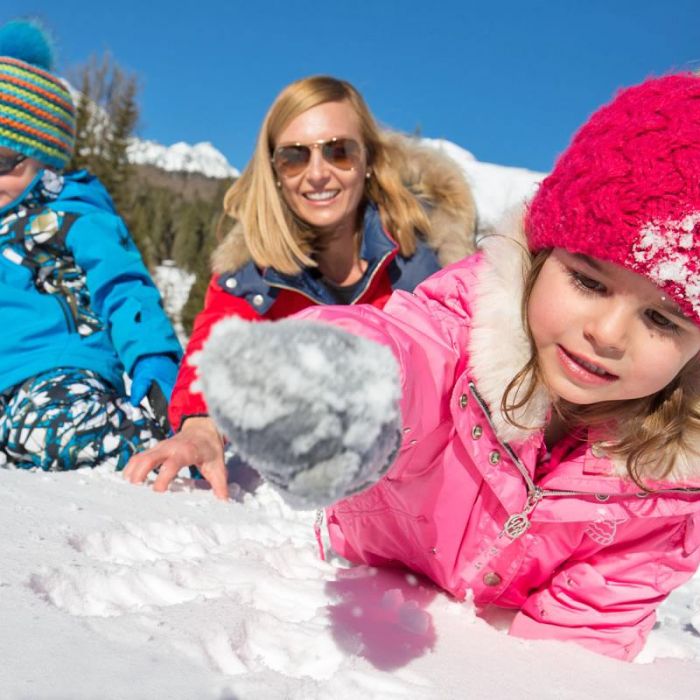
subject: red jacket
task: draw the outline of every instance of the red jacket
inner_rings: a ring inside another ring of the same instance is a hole
[[[189,361],[192,355],[201,349],[215,323],[225,317],[236,316],[252,321],[275,320],[286,317],[311,306],[337,303],[322,283],[306,270],[295,276],[283,275],[271,269],[259,270],[251,261],[235,271],[213,276],[208,288],[203,309],[196,318],[169,405],[169,417],[173,430],[179,430],[184,417],[208,414],[202,395],[190,389],[197,373]],[[368,207],[365,217],[361,257],[369,263],[364,283],[357,291],[352,304],[364,303],[382,308],[395,288],[409,291],[431,274],[440,269],[436,254],[428,245],[421,241],[415,254],[407,259],[399,254],[398,247],[381,225],[378,210]]]

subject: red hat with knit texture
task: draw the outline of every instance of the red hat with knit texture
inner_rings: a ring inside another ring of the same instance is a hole
[[[526,228],[530,249],[534,252],[553,246],[615,263],[648,278],[673,299],[687,316],[700,326],[700,77],[684,74],[649,80],[620,92],[611,103],[598,110],[577,133],[568,149],[560,156],[552,173],[543,181],[526,214]]]

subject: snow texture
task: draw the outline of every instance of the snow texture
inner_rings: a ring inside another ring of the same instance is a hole
[[[288,319],[272,323],[251,323],[233,317],[218,323],[197,359],[199,382],[212,416],[240,456],[281,490],[290,503],[318,506],[329,504],[376,481],[392,462],[400,442],[399,381],[397,364],[387,348],[334,327],[311,321]]]
[[[700,286],[696,258],[694,253],[695,241],[695,233],[700,227],[700,212],[693,212],[679,221],[670,220],[650,223],[640,231],[640,237],[633,251],[634,262],[651,277],[654,282],[661,287],[670,282],[679,286],[696,314],[700,314]]]
[[[232,483],[229,503],[215,500],[203,482],[179,478],[173,491],[165,494],[133,486],[108,469],[45,474],[5,469],[0,470],[0,532],[0,659],[0,697],[4,700],[234,700],[357,700],[494,700],[504,698],[536,698],[540,700],[608,700],[613,697],[641,700],[696,700],[700,677],[700,576],[675,592],[659,612],[659,622],[643,652],[645,664],[627,664],[602,657],[571,644],[523,641],[505,635],[510,613],[487,610],[478,615],[471,602],[458,603],[419,576],[391,568],[351,567],[338,558],[319,559],[313,530],[314,512],[291,510],[268,484]]]

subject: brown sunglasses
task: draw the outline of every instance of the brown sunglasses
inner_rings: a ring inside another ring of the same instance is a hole
[[[312,148],[319,148],[323,159],[330,165],[341,170],[348,171],[358,166],[361,160],[362,147],[356,140],[349,138],[336,137],[326,140],[320,140],[307,144],[298,143],[278,146],[274,151],[271,160],[278,176],[293,177],[302,173],[309,166]]]

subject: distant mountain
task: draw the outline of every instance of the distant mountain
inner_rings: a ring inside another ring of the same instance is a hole
[[[227,158],[208,141],[192,145],[182,142],[167,147],[154,141],[134,138],[126,151],[131,162],[140,166],[141,175],[152,184],[168,187],[186,198],[210,196],[216,190],[215,181],[239,177],[239,171],[227,162]],[[447,140],[424,138],[422,143],[437,149],[454,159],[464,171],[473,191],[479,218],[479,231],[483,233],[491,229],[506,210],[530,198],[545,174],[521,168],[499,165],[478,161],[471,152]]]
[[[191,145],[181,141],[170,146],[165,146],[154,141],[133,138],[127,149],[127,155],[130,162],[139,165],[150,165],[169,172],[190,173],[197,173],[207,177],[221,179],[239,177],[239,171],[230,165],[224,155],[208,142],[203,142]]]

